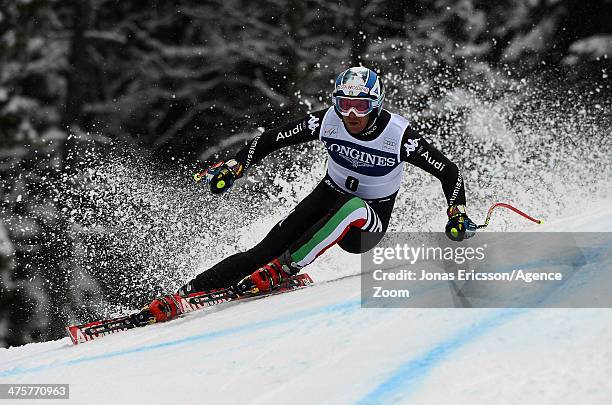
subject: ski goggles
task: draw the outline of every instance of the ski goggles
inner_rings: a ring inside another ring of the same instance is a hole
[[[369,114],[375,108],[379,106],[377,100],[373,100],[364,98],[352,98],[337,96],[333,96],[332,100],[336,110],[343,116],[348,116],[351,111],[358,117],[363,117]]]

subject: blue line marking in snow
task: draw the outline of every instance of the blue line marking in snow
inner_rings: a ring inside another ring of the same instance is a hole
[[[421,355],[404,362],[386,379],[356,403],[361,405],[372,404],[391,403],[406,399],[417,389],[419,385],[435,367],[446,360],[449,356],[488,332],[505,323],[514,317],[529,310],[525,309],[512,308],[502,310],[472,326],[465,328],[450,338],[441,342]]]
[[[289,322],[299,321],[322,314],[337,312],[352,312],[361,308],[360,299],[355,299],[314,309],[302,311],[286,315],[278,318],[257,322],[212,332],[208,332],[166,342],[153,344],[91,356],[85,356],[69,360],[56,362],[49,364],[26,368],[19,366],[14,367],[10,369],[0,371],[0,377],[7,377],[25,374],[32,374],[51,369],[63,367],[68,367],[84,363],[92,362],[130,355],[130,354],[147,352],[170,347],[197,342],[213,340],[224,337],[248,331],[253,331],[270,327]]]

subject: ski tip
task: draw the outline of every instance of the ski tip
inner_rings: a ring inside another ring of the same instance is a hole
[[[77,335],[78,326],[72,325],[66,327],[67,332],[73,344],[73,345],[77,345],[79,343]]]

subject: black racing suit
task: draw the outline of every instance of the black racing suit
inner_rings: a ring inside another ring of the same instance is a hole
[[[249,250],[229,256],[198,276],[183,287],[182,292],[190,292],[230,286],[285,252],[307,235],[316,231],[343,201],[350,197],[327,174],[313,191],[292,210],[287,217],[275,225],[260,243]],[[409,126],[404,133],[402,142],[418,139],[419,153],[400,152],[401,160],[414,165],[437,177],[441,182],[448,205],[465,204],[465,194],[463,180],[457,166],[427,142]],[[328,109],[311,113],[308,117],[293,121],[271,130],[266,131],[252,140],[237,153],[236,159],[243,164],[245,170],[274,151],[284,147],[319,139],[320,127],[313,131],[308,128],[307,121],[314,116],[321,120]],[[375,200],[366,200],[367,204],[375,211],[382,225],[383,233],[387,229],[397,193]],[[341,248],[352,253],[360,253],[368,250],[374,246],[361,246],[361,229],[351,228],[338,243]],[[389,121],[391,115],[387,110],[382,110],[375,124],[358,137],[363,141],[372,140],[379,136]],[[421,156],[427,151],[429,157],[444,164],[443,170],[436,169]]]

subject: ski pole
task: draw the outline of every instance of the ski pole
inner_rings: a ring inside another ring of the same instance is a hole
[[[541,224],[545,221],[536,219],[532,217],[520,210],[508,204],[504,203],[494,203],[489,209],[485,221],[485,223],[481,225],[477,225],[477,229],[481,229],[487,227],[489,223],[492,213],[495,208],[500,207],[507,208],[529,220],[538,224]]]

